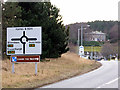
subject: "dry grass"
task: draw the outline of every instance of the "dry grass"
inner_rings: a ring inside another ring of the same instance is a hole
[[[15,74],[13,74],[11,73],[12,69],[12,65],[10,61],[8,60],[4,60],[2,63],[2,87],[5,88],[31,88],[45,85],[51,83],[68,78],[72,77],[73,76],[82,74],[97,68],[100,66],[101,66],[101,64],[95,61],[87,60],[80,58],[79,57],[79,56],[73,53],[68,52],[68,53],[62,55],[62,57],[57,59],[50,59],[50,61],[48,62],[42,62],[38,63],[38,72],[37,76],[34,75],[35,71],[35,64],[33,63],[23,63],[15,64]]]

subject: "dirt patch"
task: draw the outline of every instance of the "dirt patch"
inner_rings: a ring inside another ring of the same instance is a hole
[[[76,75],[80,75],[95,69],[101,66],[101,64],[97,62],[92,60],[88,60],[80,58],[79,56],[73,53],[68,52],[68,53],[63,54],[61,58],[55,59],[47,59],[46,58],[47,62],[42,62],[38,63],[38,71],[37,76],[34,75],[35,71],[35,64],[33,63],[23,63],[15,64],[15,74],[13,74],[11,73],[12,69],[12,65],[10,61],[8,60],[4,60],[2,63],[2,87],[5,88],[32,88],[45,85],[59,81],[65,79],[72,77]]]

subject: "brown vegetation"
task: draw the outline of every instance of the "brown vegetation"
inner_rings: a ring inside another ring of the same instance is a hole
[[[101,64],[95,61],[88,60],[80,58],[79,56],[73,53],[68,52],[68,53],[63,54],[61,58],[55,59],[45,59],[48,61],[38,63],[38,71],[37,76],[34,75],[35,71],[35,64],[33,63],[23,63],[15,64],[15,74],[13,74],[11,73],[12,65],[10,61],[8,60],[4,60],[2,63],[2,84],[3,88],[21,88],[25,87],[26,88],[31,88],[41,86],[61,80],[72,77],[73,76],[82,74],[95,69],[101,66]]]

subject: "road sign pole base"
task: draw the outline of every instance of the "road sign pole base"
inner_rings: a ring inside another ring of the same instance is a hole
[[[14,68],[14,63],[12,61],[12,73],[14,74],[15,73]]]
[[[35,62],[35,75],[37,75],[37,62]]]

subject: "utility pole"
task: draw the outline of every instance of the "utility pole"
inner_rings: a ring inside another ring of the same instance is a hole
[[[84,53],[83,40],[83,25],[81,23],[81,46],[79,46],[79,37],[80,29],[78,29],[78,56],[79,54],[81,58],[84,54]]]
[[[80,29],[78,29],[78,56],[79,54],[79,35]]]
[[[83,44],[83,26],[81,24],[81,47]]]
[[[81,46],[79,46],[79,37],[80,29],[78,29],[78,56],[79,54],[81,58],[84,54],[84,50],[83,41],[83,24],[81,24]],[[87,25],[88,28],[90,25]],[[86,29],[85,27],[84,29]]]

